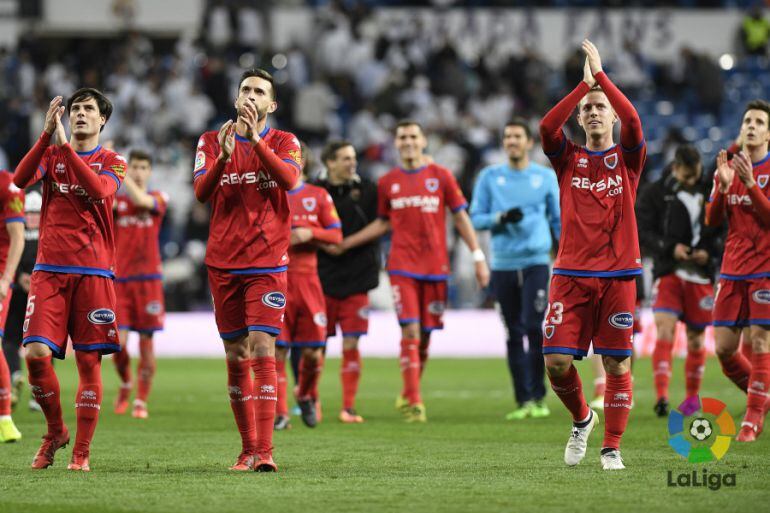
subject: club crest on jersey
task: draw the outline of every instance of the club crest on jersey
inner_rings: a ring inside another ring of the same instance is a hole
[[[304,197],[306,198],[302,198],[302,204],[305,209],[309,212],[311,212],[315,209],[317,204],[316,199],[315,197]]]
[[[544,335],[547,339],[551,339],[555,332],[555,326],[551,325],[546,325],[544,328]]]
[[[613,169],[617,166],[618,162],[618,154],[616,153],[612,153],[612,154],[605,156],[603,160],[605,165],[608,169]]]
[[[90,166],[96,173],[100,172],[102,168],[102,163],[91,163]]]
[[[425,185],[427,190],[432,193],[437,191],[439,187],[439,180],[436,178],[427,178],[425,181]]]
[[[269,307],[277,309],[283,309],[286,303],[286,298],[284,294],[276,291],[277,292],[270,292],[263,295],[262,300],[263,304]]]
[[[629,312],[620,312],[611,315],[608,320],[609,324],[614,327],[618,329],[627,329],[633,327],[633,315]]]
[[[104,308],[93,310],[88,313],[87,317],[90,322],[94,324],[101,325],[110,324],[114,322],[116,317],[114,312],[110,309]]]
[[[758,175],[756,181],[760,188],[764,188],[767,184],[769,179],[770,179],[770,175]]]
[[[770,290],[766,289],[760,289],[752,293],[752,298],[754,302],[761,304],[770,304]]]

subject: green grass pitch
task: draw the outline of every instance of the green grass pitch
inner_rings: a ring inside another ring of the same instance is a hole
[[[736,486],[712,490],[705,487],[667,487],[668,470],[675,475],[705,468],[685,462],[667,446],[666,420],[653,417],[650,361],[645,359],[635,362],[635,405],[622,446],[627,471],[610,473],[599,469],[602,424],[592,436],[587,457],[577,468],[566,468],[562,459],[570,424],[567,413],[549,390],[550,418],[510,423],[502,419],[512,405],[509,381],[503,360],[430,360],[423,384],[429,419],[427,425],[406,425],[392,408],[400,382],[396,360],[365,359],[358,409],[366,418],[365,425],[342,425],[335,419],[340,403],[339,360],[329,360],[321,383],[325,420],[315,431],[304,427],[297,418],[291,431],[275,433],[275,458],[281,471],[277,474],[228,473],[240,447],[226,393],[224,360],[160,360],[147,422],[114,415],[110,409],[118,384],[111,361],[104,360],[105,401],[92,449],[91,474],[77,474],[66,471],[71,445],[59,453],[54,467],[41,472],[28,469],[45,427],[41,415],[27,411],[25,402],[13,416],[25,436],[20,443],[0,445],[0,512],[234,512],[309,513],[325,511],[345,512],[520,511],[640,511],[658,513],[666,511],[770,511],[770,433],[751,445],[733,443],[724,460],[705,466],[709,473],[736,474]],[[738,423],[743,412],[745,398],[722,376],[715,359],[709,359],[702,394],[724,400]],[[74,435],[74,396],[76,372],[72,358],[57,367],[62,383],[66,421]],[[674,399],[681,399],[683,362],[676,359],[672,388]],[[579,364],[585,384],[593,383],[589,367]]]

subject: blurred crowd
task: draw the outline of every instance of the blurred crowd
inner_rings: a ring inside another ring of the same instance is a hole
[[[15,50],[0,49],[0,68],[5,79],[0,85],[0,168],[13,168],[40,132],[47,104],[54,95],[66,96],[81,85],[103,89],[115,103],[115,111],[102,136],[122,152],[134,148],[148,149],[154,158],[152,185],[171,194],[170,212],[161,238],[169,290],[169,309],[189,309],[208,302],[201,263],[208,230],[208,210],[193,200],[190,183],[196,137],[234,116],[233,102],[242,68],[263,67],[275,74],[279,108],[272,123],[303,138],[316,155],[327,139],[343,137],[351,140],[359,153],[360,173],[375,179],[395,163],[391,132],[398,118],[411,117],[424,124],[430,137],[429,151],[436,161],[454,171],[465,193],[469,196],[477,171],[485,165],[503,158],[499,146],[500,128],[513,114],[530,119],[534,130],[541,115],[582,77],[583,58],[577,48],[560,67],[551,67],[534,46],[506,44],[511,34],[477,32],[471,23],[455,38],[443,30],[426,30],[424,18],[405,18],[402,23],[391,23],[368,4],[384,2],[322,1],[293,3],[315,5],[311,47],[294,46],[278,53],[270,47],[269,2],[208,1],[196,38],[152,37],[129,29],[118,38],[57,38],[36,34],[21,38]],[[666,97],[687,115],[697,113],[719,122],[724,113],[725,77],[716,57],[684,48],[667,62],[648,60],[630,36],[621,47],[607,50],[605,65],[614,80],[631,98],[660,109],[656,99]],[[770,26],[760,9],[749,10],[742,25],[735,28],[738,54],[763,61],[767,55]],[[683,127],[671,126],[651,139],[648,171],[655,177],[680,142],[689,139]],[[130,18],[130,2],[115,2],[115,8]],[[454,304],[470,304],[477,299],[460,292]],[[450,0],[422,1],[426,5],[457,5]],[[588,5],[615,5],[610,2],[582,2]],[[658,3],[669,5],[692,5],[682,1]],[[311,173],[322,172],[315,158]],[[540,150],[532,156],[542,161]],[[463,4],[495,4],[481,1]]]

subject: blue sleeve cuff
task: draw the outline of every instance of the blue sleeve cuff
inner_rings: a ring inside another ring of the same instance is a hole
[[[636,146],[630,149],[625,148],[622,144],[620,145],[623,152],[629,153],[638,151],[639,150],[645,145],[645,141],[643,138],[642,141]]]
[[[339,222],[337,222],[324,227],[324,229],[330,229],[339,228],[341,227],[341,223]]]
[[[288,159],[283,159],[283,161],[291,164],[299,170],[301,171],[300,165],[294,160],[290,158],[286,158]]]
[[[194,173],[194,180],[206,173],[207,171],[206,169],[202,169]]]
[[[19,222],[24,223],[25,220],[24,217],[8,217],[10,218],[6,218],[5,221],[6,224],[10,223]]]
[[[121,182],[117,176],[117,175],[110,171],[103,171],[98,174],[103,175],[107,175],[111,177],[116,183],[117,190],[120,189],[121,183]]]
[[[460,205],[452,209],[451,208],[452,213],[456,213],[462,210],[468,209],[466,208],[468,207],[467,203],[464,203]]]
[[[560,146],[558,150],[557,151],[552,153],[546,152],[544,150],[544,154],[548,157],[551,158],[559,156],[563,151],[566,145],[567,138],[563,131],[561,133],[562,137],[562,141]]]

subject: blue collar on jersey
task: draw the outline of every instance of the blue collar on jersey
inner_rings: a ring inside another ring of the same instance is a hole
[[[92,150],[86,152],[82,152],[76,151],[77,155],[82,156],[86,156],[94,154],[96,152],[102,148],[101,145],[97,145],[97,147]]]
[[[399,167],[398,169],[407,174],[415,174],[420,172],[428,166],[424,165],[415,169],[409,170],[402,168],[404,167]]]
[[[770,159],[770,151],[763,159],[757,162],[752,164],[753,167],[756,167],[761,165]]]
[[[305,184],[306,183],[302,182],[301,186],[297,188],[287,191],[288,194],[294,194],[299,192],[305,188]]]
[[[617,145],[613,144],[611,147],[605,150],[599,151],[593,151],[584,146],[583,149],[590,155],[594,156],[606,154],[608,152],[614,149]]]
[[[264,138],[269,131],[270,129],[269,125],[266,124],[266,125],[263,131],[259,133],[259,138]],[[236,141],[243,142],[251,142],[246,138],[241,136],[236,133],[235,136]]]

